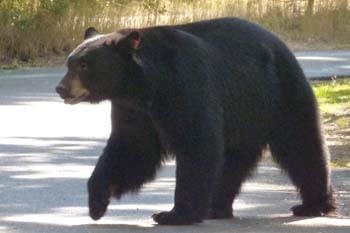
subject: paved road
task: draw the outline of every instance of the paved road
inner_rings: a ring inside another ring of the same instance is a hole
[[[308,51],[306,52],[299,52],[295,53],[295,54],[303,68],[305,73],[308,78],[313,79],[317,79],[326,77],[339,76],[350,76],[350,51]]]
[[[54,87],[64,73],[65,68],[48,68],[11,71],[0,71],[0,233],[37,233],[60,232],[74,233],[123,232],[198,232],[202,233],[223,232],[313,232],[348,233],[350,229],[349,209],[350,193],[350,169],[337,169],[333,171],[332,180],[337,189],[343,217],[335,218],[292,218],[288,209],[299,202],[298,196],[290,182],[279,170],[268,162],[262,163],[256,175],[244,186],[243,191],[234,205],[236,218],[232,220],[208,221],[195,226],[173,227],[155,226],[149,215],[155,212],[170,209],[173,203],[174,177],[174,163],[169,161],[159,173],[155,181],[145,186],[140,195],[128,195],[120,201],[113,201],[107,214],[101,221],[93,222],[87,215],[87,203],[86,182],[109,134],[109,106],[108,102],[97,105],[82,104],[75,106],[64,105],[54,92]]]

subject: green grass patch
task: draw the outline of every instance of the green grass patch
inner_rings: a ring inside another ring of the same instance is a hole
[[[320,82],[313,84],[313,88],[316,96],[318,100],[319,106],[321,113],[326,120],[331,118],[335,119],[336,123],[340,126],[349,126],[350,100],[350,79],[342,79],[342,80],[327,82]]]
[[[335,81],[327,83],[319,83],[314,85],[314,89],[317,97],[320,103],[323,104],[338,104],[349,103],[350,99],[350,81],[348,80],[342,80],[338,81]]]
[[[333,160],[335,161],[331,161],[331,166],[333,167],[346,168],[350,168],[350,161],[344,160],[345,161],[341,160]]]

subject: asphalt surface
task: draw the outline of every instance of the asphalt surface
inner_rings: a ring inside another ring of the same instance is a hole
[[[98,105],[81,104],[74,106],[64,105],[54,92],[54,88],[65,72],[65,68],[40,68],[11,71],[0,71],[0,233],[44,233],[67,232],[71,233],[126,232],[204,232],[253,232],[307,232],[349,233],[350,229],[349,209],[350,201],[350,169],[333,169],[332,174],[332,181],[336,188],[342,216],[330,218],[293,218],[289,208],[300,202],[297,193],[288,178],[268,160],[261,163],[257,172],[243,187],[242,193],[234,204],[236,218],[229,220],[213,220],[192,226],[171,227],[155,225],[150,216],[156,212],[171,209],[173,200],[175,164],[170,161],[160,170],[156,180],[146,185],[138,195],[126,195],[122,200],[112,202],[106,215],[102,220],[95,222],[88,217],[86,183],[109,135],[110,127],[109,121],[110,107],[108,101]],[[306,70],[307,74],[321,69],[312,67],[323,64],[325,70],[330,68],[350,74],[350,69],[345,67],[350,64],[349,60],[350,52],[347,56],[335,53],[335,58],[346,59],[347,64],[342,60],[326,63],[320,54],[301,53],[297,54]],[[322,56],[330,58],[330,53]],[[326,76],[324,72],[320,76]],[[330,73],[335,75],[340,73]]]
[[[326,79],[330,77],[338,76],[350,76],[350,51],[307,51],[305,52],[296,52],[295,54],[304,71],[306,75],[309,79]]]

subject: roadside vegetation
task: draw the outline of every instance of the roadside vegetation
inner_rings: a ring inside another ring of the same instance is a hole
[[[331,161],[333,166],[350,167],[350,79],[337,80],[339,81],[313,83],[313,87],[317,97],[325,128],[325,132],[332,156]]]
[[[33,60],[43,62],[53,56],[65,56],[74,46],[80,42],[84,30],[89,26],[94,26],[104,33],[126,27],[139,27],[160,24],[174,24],[218,17],[233,16],[245,18],[256,22],[275,32],[285,40],[294,43],[305,44],[312,47],[318,44],[339,48],[350,48],[350,26],[350,0],[0,0],[0,64],[11,64],[16,67],[17,62],[33,63]]]

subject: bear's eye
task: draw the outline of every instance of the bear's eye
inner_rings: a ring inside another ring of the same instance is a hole
[[[83,70],[87,70],[88,68],[88,64],[85,62],[81,62],[80,64],[80,68]]]

